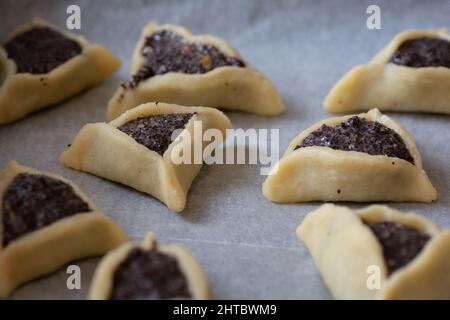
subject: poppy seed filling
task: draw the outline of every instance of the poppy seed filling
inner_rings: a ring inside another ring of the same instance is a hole
[[[154,250],[144,251],[136,247],[130,252],[125,260],[119,265],[114,274],[113,279],[113,286],[111,295],[111,299],[115,300],[140,299],[164,299],[183,298],[188,299],[192,298],[186,277],[181,270],[176,259],[169,255]]]
[[[87,203],[82,200],[74,191],[72,187],[63,181],[48,176],[35,174],[19,173],[13,180],[3,195],[2,210],[3,236],[3,246],[6,246],[13,241],[27,234],[50,225],[57,221],[79,213],[85,213],[91,211]]]
[[[446,40],[437,38],[423,38],[419,39],[415,39],[404,42],[397,50],[389,61],[395,64],[416,68],[431,67],[443,67],[450,68],[450,42]]]
[[[416,229],[391,222],[383,222],[379,223],[366,223],[376,237],[382,247],[385,261],[388,272],[389,275],[411,262],[423,249],[430,239],[429,235],[423,233]]]
[[[134,140],[162,156],[172,142],[172,136],[175,131],[180,129],[184,129],[186,125],[195,113],[178,113],[174,114],[163,114],[140,118],[133,120],[118,127],[117,129],[131,136]]]
[[[217,48],[208,44],[200,44],[189,42],[181,36],[173,32],[166,30],[162,30],[147,37],[141,50],[141,54],[145,60],[144,64],[132,78],[130,82],[124,87],[134,88],[142,81],[151,77],[171,72],[175,72],[189,74],[200,74],[208,72],[219,67],[228,66],[245,67],[244,62],[237,58],[225,55]]]
[[[317,146],[328,147],[337,150],[363,152],[372,155],[384,155],[390,157],[394,157],[402,159],[414,164],[414,160],[411,155],[403,140],[395,131],[376,121],[369,121],[354,115],[341,124],[331,127],[324,124],[322,127],[309,134],[294,150],[306,147]]]
[[[17,66],[17,73],[46,74],[82,52],[82,49],[79,43],[48,27],[34,27],[34,28],[19,34],[4,45],[8,58],[14,60]]]

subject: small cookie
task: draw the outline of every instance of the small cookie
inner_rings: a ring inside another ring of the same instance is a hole
[[[184,248],[176,245],[158,246],[156,239],[153,234],[149,233],[141,245],[125,244],[108,254],[100,263],[96,270],[92,283],[89,298],[95,300],[104,300],[108,299],[115,300],[162,299],[211,299],[211,294],[205,273],[194,257]]]
[[[367,113],[358,115],[332,118],[321,121],[298,135],[290,144],[284,155],[271,172],[263,185],[263,193],[269,199],[276,202],[341,201],[367,202],[374,201],[407,201],[430,202],[436,199],[437,193],[423,169],[421,156],[412,138],[405,128],[395,121],[373,109]]]
[[[225,139],[227,129],[231,128],[231,123],[227,117],[217,109],[200,107],[189,107],[160,103],[147,103],[128,111],[110,123],[102,123],[88,124],[81,129],[71,146],[62,154],[61,160],[66,166],[97,175],[104,178],[124,184],[151,195],[163,202],[172,210],[177,212],[184,209],[188,190],[193,180],[201,169],[203,152],[206,145],[203,141],[203,133],[208,129],[217,129]],[[174,161],[174,155],[191,150],[191,159],[182,163]],[[201,155],[199,161],[195,162],[195,154]],[[178,134],[172,142],[173,134]]]
[[[153,102],[157,101],[188,106],[201,106],[249,112],[262,115],[273,116],[280,114],[284,109],[282,100],[273,84],[261,73],[243,61],[239,54],[222,39],[208,35],[194,35],[183,27],[171,25],[158,25],[150,22],[143,30],[132,59],[131,81],[120,86],[108,105],[107,115],[110,120],[115,118],[127,110],[146,102]]]
[[[376,55],[368,65],[355,67],[338,82],[324,100],[325,109],[334,113],[347,113],[361,111],[366,111],[374,107],[384,110],[441,113],[450,114],[450,36],[446,29],[423,31],[417,30],[400,33],[381,51]]]
[[[0,124],[6,124],[22,118],[33,112],[57,103],[89,87],[102,82],[120,67],[120,60],[107,49],[97,44],[90,43],[83,37],[59,29],[41,19],[34,19],[31,23],[17,29],[0,48]]]
[[[24,283],[57,270],[68,262],[82,258],[103,254],[129,240],[127,236],[115,222],[100,211],[74,184],[58,175],[40,171],[22,166],[13,161],[0,174],[1,217],[0,234],[0,297],[8,297],[15,288]]]
[[[308,214],[297,230],[297,234],[309,250],[327,286],[337,299],[450,299],[450,232],[441,230],[430,221],[412,213],[405,214],[385,206],[374,205],[360,210],[326,204]]]

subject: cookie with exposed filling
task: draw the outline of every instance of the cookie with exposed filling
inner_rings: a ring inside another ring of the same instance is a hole
[[[376,108],[367,113],[350,116],[332,118],[321,121],[299,134],[289,145],[284,155],[270,173],[263,185],[263,193],[269,199],[275,202],[342,201],[368,202],[379,201],[401,201],[430,202],[436,199],[437,193],[424,170],[420,154],[411,136],[404,127],[392,119],[380,113]]]
[[[187,106],[201,106],[255,113],[261,115],[274,116],[279,114],[283,111],[284,107],[281,97],[268,78],[245,62],[237,52],[222,39],[208,35],[194,35],[183,27],[171,25],[158,25],[150,22],[143,30],[132,59],[131,79],[120,86],[108,105],[107,115],[110,120],[115,118],[127,110],[146,102],[161,102],[172,103]]]
[[[0,174],[0,215],[1,219],[0,232],[0,297],[7,297],[20,285],[39,277],[55,271],[71,261],[92,256],[101,255],[127,241],[127,236],[113,220],[102,213],[74,184],[58,175],[22,166],[15,162],[11,162]]]
[[[297,234],[309,250],[328,288],[337,299],[450,299],[450,234],[448,230],[442,230],[429,220],[412,213],[406,214],[385,206],[374,205],[356,211],[346,207],[326,204],[308,214],[297,230]]]
[[[41,19],[34,19],[32,22],[19,28],[9,36],[0,48],[0,124],[6,124],[20,119],[38,110],[58,103],[89,87],[97,84],[105,80],[120,67],[120,61],[114,54],[104,47],[90,42],[83,37],[60,29]]]
[[[85,125],[80,131],[69,148],[61,155],[61,160],[66,166],[121,183],[153,196],[163,202],[173,211],[183,211],[188,191],[193,180],[200,170],[203,162],[203,152],[208,143],[203,140],[203,133],[210,129],[214,130],[225,140],[227,133],[227,129],[231,128],[231,122],[221,111],[212,108],[198,107],[185,107],[176,105],[160,103],[148,103],[129,110],[118,118],[108,123],[97,123]],[[198,154],[200,159],[196,159]]]
[[[183,247],[176,245],[159,246],[154,235],[150,232],[140,245],[125,244],[109,253],[100,263],[95,272],[90,291],[89,298],[95,300],[151,300],[174,299],[211,299],[211,294],[206,276],[196,259]]]
[[[332,89],[324,101],[325,110],[335,113],[348,113],[360,111],[366,111],[374,107],[384,110],[411,112],[450,113],[450,37],[446,29],[425,31],[421,30],[406,31],[399,34],[366,65],[355,67],[342,78]]]

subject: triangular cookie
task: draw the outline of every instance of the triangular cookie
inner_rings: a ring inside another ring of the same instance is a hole
[[[297,230],[298,237],[303,241],[310,252],[328,288],[337,299],[384,299],[407,300],[438,299],[450,299],[450,231],[442,230],[431,221],[412,213],[406,214],[385,206],[376,205],[357,210],[330,204],[326,204],[308,214]]]
[[[399,34],[380,52],[376,55],[368,65],[358,66],[353,69],[338,82],[324,100],[325,109],[334,113],[348,113],[368,110],[374,107],[384,110],[441,113],[450,113],[450,37],[446,29],[431,31],[408,31]]]
[[[32,22],[19,28],[9,36],[0,48],[0,124],[6,124],[22,118],[33,112],[57,103],[85,89],[105,80],[120,67],[120,61],[114,54],[104,47],[87,41],[84,37],[59,29],[41,19],[34,19]]]
[[[211,294],[206,276],[201,266],[191,254],[183,247],[176,245],[169,245],[159,246],[154,235],[150,232],[140,245],[135,245],[131,243],[125,244],[109,253],[100,263],[95,272],[90,291],[89,298],[93,300],[125,300],[148,299],[198,299],[202,300],[211,298]]]
[[[88,124],[82,128],[70,147],[62,154],[61,160],[66,166],[79,170],[91,173],[113,181],[119,182],[156,197],[174,211],[181,211],[185,207],[187,192],[193,180],[201,168],[203,158],[202,154],[205,144],[202,140],[205,129],[216,129],[225,140],[227,129],[231,128],[231,124],[228,118],[217,109],[201,107],[184,107],[176,105],[160,103],[147,103],[128,111],[110,123],[100,123]],[[191,150],[190,160],[181,162],[173,158],[179,156],[181,152],[188,152]],[[179,134],[173,142],[170,138],[176,129]],[[196,159],[195,154],[201,154]]]
[[[128,241],[128,237],[115,222],[100,211],[74,184],[58,175],[22,166],[13,161],[0,173],[0,215],[1,219],[0,234],[0,297],[6,297],[18,286],[39,277],[55,271],[71,261],[91,256],[103,254],[123,243]]]
[[[373,109],[367,113],[358,115],[332,118],[321,121],[298,135],[290,144],[284,155],[263,184],[263,193],[269,199],[276,202],[341,201],[369,202],[374,201],[407,201],[430,202],[436,199],[437,193],[422,167],[422,159],[412,138],[405,128],[390,118]]]
[[[171,25],[158,25],[150,22],[143,30],[132,59],[131,81],[121,85],[109,103],[107,115],[110,120],[115,118],[127,110],[146,102],[153,102],[157,101],[188,106],[202,106],[249,112],[262,115],[273,116],[280,114],[284,108],[282,100],[276,89],[268,78],[245,62],[236,51],[222,39],[208,35],[194,35],[183,27]]]

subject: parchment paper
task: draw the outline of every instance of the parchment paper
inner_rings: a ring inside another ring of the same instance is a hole
[[[82,28],[81,33],[91,40],[106,45],[123,60],[123,67],[116,75],[101,85],[78,95],[57,106],[38,113],[12,125],[0,127],[0,166],[4,167],[12,158],[25,165],[59,173],[77,183],[104,212],[113,217],[135,241],[140,241],[149,230],[155,231],[162,243],[179,243],[191,250],[206,270],[215,298],[223,299],[332,299],[322,281],[310,255],[296,237],[295,230],[305,215],[320,204],[281,205],[272,203],[263,197],[260,187],[266,177],[259,175],[258,165],[205,165],[191,187],[186,211],[176,215],[155,199],[123,186],[65,168],[57,159],[85,122],[105,121],[105,106],[120,82],[128,78],[131,55],[142,27],[150,20],[185,25],[196,33],[209,33],[223,37],[239,50],[245,59],[263,72],[276,84],[285,101],[288,110],[279,117],[267,118],[241,113],[227,112],[236,128],[280,128],[280,152],[284,151],[290,140],[301,131],[317,121],[330,116],[322,107],[322,100],[334,83],[354,65],[365,63],[397,33],[409,28],[449,27],[450,1],[431,1],[255,1],[228,0],[168,1],[47,1],[1,0],[0,5],[0,38],[4,39],[15,27],[38,15],[64,28],[68,4],[78,4],[81,8]],[[439,193],[439,200],[433,204],[391,204],[396,208],[416,211],[445,227],[450,228],[449,157],[450,117],[441,115],[390,114],[409,129],[422,152],[425,168]],[[48,298],[81,299],[86,297],[92,276],[99,258],[75,262],[82,268],[82,290],[67,290],[65,269],[23,286],[14,293],[14,298]],[[369,4],[379,4],[382,10],[382,30],[369,31],[366,27],[366,9]]]

